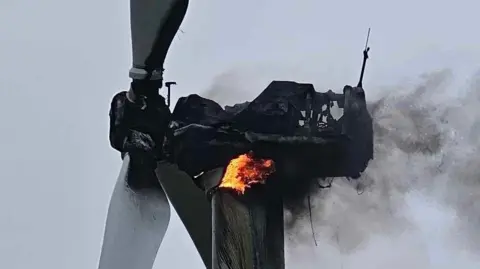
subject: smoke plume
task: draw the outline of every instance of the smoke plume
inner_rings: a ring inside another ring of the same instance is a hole
[[[305,214],[290,232],[287,244],[287,263],[290,268],[308,269],[313,268],[371,269],[378,268],[433,268],[438,269],[458,267],[464,269],[480,267],[480,258],[477,254],[480,247],[480,178],[477,172],[480,168],[480,74],[476,74],[460,89],[452,86],[453,74],[446,70],[422,76],[419,83],[384,89],[366,89],[370,112],[374,120],[375,140],[375,157],[359,181],[335,179],[331,188],[319,191],[312,199],[312,216]],[[218,100],[215,88],[236,77],[231,74],[223,77],[208,92],[208,97]],[[228,98],[246,98],[245,91],[228,90]],[[368,95],[369,92],[376,92],[377,96]]]
[[[449,87],[453,78],[448,70],[422,76],[420,84],[406,87],[397,91],[389,91],[368,106],[374,120],[375,142],[375,157],[360,180],[351,182],[341,179],[334,181],[333,187],[313,197],[313,209],[314,237],[307,217],[291,231],[289,260],[300,268],[317,268],[323,264],[325,268],[447,268],[479,268],[480,259],[477,255],[480,241],[479,233],[480,185],[478,170],[480,166],[479,148],[480,122],[480,76],[476,74],[463,91]],[[453,96],[451,91],[463,93]]]

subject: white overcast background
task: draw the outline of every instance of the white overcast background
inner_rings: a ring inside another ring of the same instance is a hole
[[[0,0],[0,269],[78,269],[97,268],[106,214],[110,197],[121,163],[119,154],[108,146],[108,111],[111,98],[117,91],[127,88],[129,84],[128,71],[131,64],[131,51],[129,21],[129,1]],[[273,79],[290,79],[315,83],[317,90],[340,90],[345,84],[357,82],[367,28],[372,27],[370,42],[371,50],[364,83],[366,90],[395,84],[439,68],[452,68],[460,80],[480,65],[479,2],[474,0],[331,1],[315,0],[192,0],[185,20],[167,58],[165,79],[179,82],[173,89],[173,100],[190,93],[205,93],[227,103],[253,98]],[[203,265],[183,226],[175,214],[159,252],[155,268],[178,268],[201,269]],[[324,267],[319,264],[307,268],[340,268],[338,264]],[[223,90],[219,92],[208,91],[212,85]],[[304,255],[315,255],[314,249]]]

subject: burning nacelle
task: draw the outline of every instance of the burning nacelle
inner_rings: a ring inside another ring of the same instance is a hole
[[[171,151],[172,161],[192,177],[218,167],[225,167],[232,158],[252,150],[258,156],[273,160],[283,176],[293,176],[297,178],[344,177],[358,178],[373,157],[373,140],[372,119],[367,110],[364,90],[359,87],[345,86],[341,95],[330,91],[323,93],[316,92],[313,85],[286,81],[273,81],[254,101],[224,108],[211,100],[196,95],[180,98],[173,112],[173,120],[174,136],[167,142]]]

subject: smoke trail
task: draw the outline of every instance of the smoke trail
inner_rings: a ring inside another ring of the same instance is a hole
[[[289,258],[299,268],[317,268],[323,264],[325,268],[451,268],[455,265],[464,268],[479,268],[480,258],[474,254],[480,246],[479,228],[480,186],[478,171],[480,167],[479,147],[480,123],[480,76],[476,75],[462,96],[453,97],[447,90],[459,91],[448,87],[453,77],[449,71],[443,71],[424,76],[422,84],[395,92],[391,91],[368,106],[374,120],[375,138],[375,159],[370,164],[359,182],[337,180],[332,188],[321,192],[314,200],[314,220],[317,236],[321,241],[318,247],[307,247],[310,230],[305,218],[292,234]],[[306,249],[310,249],[310,255],[305,254]]]
[[[332,188],[320,191],[313,199],[313,219],[318,246],[314,245],[308,216],[304,216],[295,227],[287,244],[287,262],[291,268],[366,268],[433,268],[438,269],[458,267],[465,269],[480,267],[480,258],[475,254],[480,248],[480,179],[477,171],[480,167],[480,74],[475,75],[463,89],[452,88],[452,73],[447,70],[421,76],[421,83],[395,87],[391,90],[377,91],[377,98],[368,105],[374,120],[375,136],[375,157],[359,181],[351,182],[341,179],[335,180]],[[243,79],[232,72],[220,77],[216,84],[207,93],[209,97],[221,102],[224,97],[218,89],[227,85],[235,85]],[[228,101],[238,98],[244,99],[252,92],[229,88]],[[375,89],[367,89],[368,94]],[[372,101],[372,95],[366,95]]]

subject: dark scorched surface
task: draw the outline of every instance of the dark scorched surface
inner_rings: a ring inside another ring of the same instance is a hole
[[[366,108],[365,94],[363,88],[345,86],[341,95],[330,91],[323,93],[315,91],[313,85],[286,81],[273,81],[259,96],[252,101],[222,108],[218,103],[195,94],[180,98],[173,111],[171,126],[174,135],[166,141],[170,152],[171,160],[192,177],[217,167],[226,166],[230,160],[240,154],[253,151],[257,157],[274,159],[278,172],[285,177],[307,178],[334,177],[343,176],[357,178],[365,169],[369,160],[373,158],[373,142],[372,119]],[[333,105],[344,111],[343,115],[335,120],[332,113]]]

